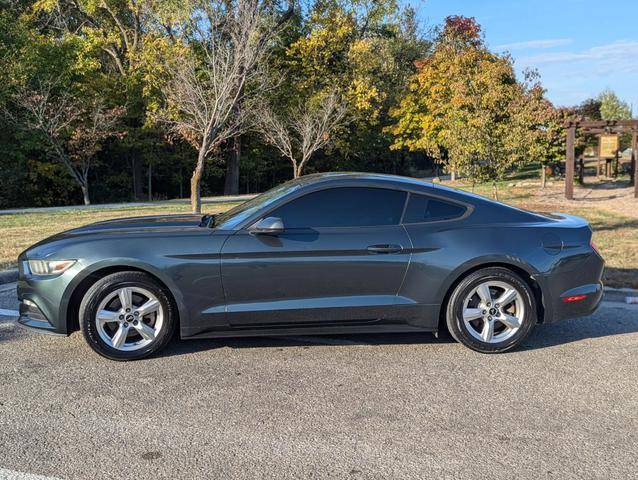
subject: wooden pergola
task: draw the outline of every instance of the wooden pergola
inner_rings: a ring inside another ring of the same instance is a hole
[[[591,134],[615,134],[632,133],[632,175],[634,186],[634,196],[638,199],[638,120],[608,120],[592,121],[570,120],[564,124],[567,130],[566,145],[565,193],[567,199],[573,199],[573,194],[575,163],[575,140],[577,130]]]

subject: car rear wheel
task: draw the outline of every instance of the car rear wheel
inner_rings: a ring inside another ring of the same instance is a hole
[[[172,335],[175,327],[174,308],[169,295],[161,285],[150,276],[142,272],[129,271],[111,274],[97,281],[85,294],[79,309],[80,324],[85,340],[100,355],[113,360],[133,360],[146,357],[165,347]]]
[[[499,267],[490,267],[473,272],[459,283],[450,297],[446,314],[447,326],[452,336],[459,342],[476,351],[484,353],[499,353],[513,349],[520,345],[530,333],[537,321],[536,308],[533,292],[524,280],[517,274],[507,269]]]

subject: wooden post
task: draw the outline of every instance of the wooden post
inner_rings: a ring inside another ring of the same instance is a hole
[[[602,170],[601,159],[601,149],[600,147],[601,139],[600,135],[597,135],[598,146],[597,151],[598,155],[597,156],[597,180],[600,180]]]
[[[597,159],[596,158],[597,166],[596,164],[597,172],[597,179],[600,180],[602,170],[601,159],[599,155]]]
[[[632,133],[632,159],[634,190],[634,197],[638,199],[638,132],[634,129]]]
[[[569,200],[573,200],[574,167],[575,165],[575,126],[569,126],[567,132],[566,147],[565,192],[565,198]]]

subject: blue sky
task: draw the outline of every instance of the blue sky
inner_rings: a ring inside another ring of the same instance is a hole
[[[486,40],[493,51],[509,51],[515,59],[517,70],[529,67],[536,68],[540,73],[549,98],[558,106],[576,104],[597,94],[605,88],[611,88],[624,100],[633,104],[634,114],[638,113],[638,0],[511,0],[408,0],[416,8],[420,18],[430,27],[440,24],[447,15],[473,16],[482,25]]]

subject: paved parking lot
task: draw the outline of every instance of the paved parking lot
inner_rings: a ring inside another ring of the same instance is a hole
[[[628,478],[638,473],[638,307],[606,302],[594,316],[538,328],[522,350],[492,357],[471,352],[447,338],[437,339],[429,335],[389,335],[173,342],[163,356],[133,363],[114,363],[96,356],[83,342],[80,334],[62,338],[34,334],[15,327],[12,317],[0,316],[0,478],[42,478],[37,476],[92,479],[131,478],[523,478]],[[0,286],[0,313],[18,309],[12,287]]]

